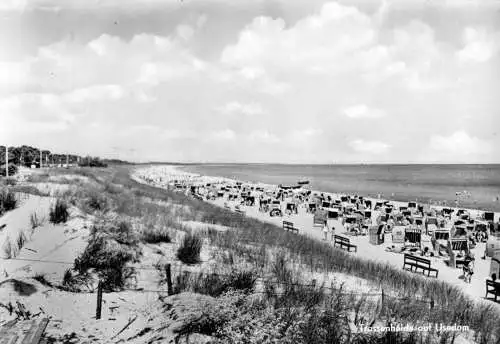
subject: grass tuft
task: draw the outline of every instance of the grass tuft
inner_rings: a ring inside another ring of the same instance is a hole
[[[163,228],[158,229],[154,228],[148,228],[143,231],[142,236],[142,240],[147,243],[153,244],[164,243],[168,243],[172,242],[171,235],[168,230],[169,229]]]
[[[186,264],[195,264],[200,262],[200,254],[203,244],[203,240],[198,234],[194,233],[187,233],[184,237],[180,246],[177,252],[177,258]]]
[[[68,206],[66,202],[60,199],[57,199],[55,204],[51,209],[49,214],[50,222],[54,224],[66,223],[69,217]]]
[[[17,206],[17,200],[14,193],[9,189],[4,188],[6,189],[0,189],[0,215],[5,212],[8,211],[15,209]]]

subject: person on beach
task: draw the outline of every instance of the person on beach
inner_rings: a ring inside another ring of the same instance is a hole
[[[326,220],[324,223],[323,230],[323,232],[324,238],[322,239],[326,241],[327,239],[329,229],[328,228]]]
[[[471,278],[474,273],[474,258],[472,254],[467,254],[464,260],[463,269],[464,282],[470,283],[471,282]]]

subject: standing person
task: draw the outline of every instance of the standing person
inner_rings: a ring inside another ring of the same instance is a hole
[[[472,282],[471,281],[471,278],[474,272],[474,259],[473,255],[469,254],[467,254],[464,260],[463,269],[464,281],[468,283]]]
[[[327,223],[328,222],[324,221],[323,232],[324,238],[322,239],[326,241],[327,240],[328,232],[329,231],[328,228]]]

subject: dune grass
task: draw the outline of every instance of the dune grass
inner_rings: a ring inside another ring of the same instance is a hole
[[[15,209],[17,206],[17,200],[15,194],[12,190],[11,188],[0,188],[0,215],[4,213],[5,212]]]
[[[200,262],[200,253],[203,246],[203,240],[199,234],[195,233],[187,233],[182,240],[181,244],[178,249],[177,254],[177,258],[181,261],[186,264],[195,264]]]
[[[68,206],[68,204],[63,200],[58,198],[53,206],[50,210],[49,214],[49,218],[51,223],[56,224],[66,223],[69,217]]]

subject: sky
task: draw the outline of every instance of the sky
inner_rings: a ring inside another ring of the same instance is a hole
[[[1,0],[0,5],[0,144],[17,145],[27,144],[56,152],[124,159],[131,161],[328,163],[499,163],[500,92],[500,1],[490,0],[140,0]]]

